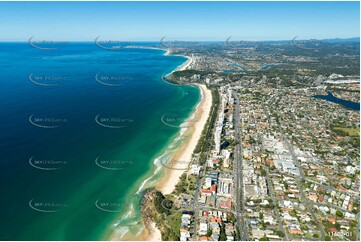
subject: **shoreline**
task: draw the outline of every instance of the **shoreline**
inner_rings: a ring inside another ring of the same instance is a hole
[[[178,183],[180,178],[183,173],[188,171],[188,166],[192,158],[193,152],[200,139],[201,135],[210,113],[212,103],[212,99],[211,92],[205,85],[197,84],[201,92],[202,98],[195,112],[194,111],[194,116],[188,123],[191,125],[188,125],[186,130],[182,136],[188,138],[178,148],[171,156],[171,161],[180,161],[171,167],[166,167],[166,172],[165,176],[158,180],[156,185],[156,189],[160,191],[165,195],[173,192],[177,183]]]
[[[192,118],[186,123],[189,123],[185,131],[180,137],[188,137],[174,152],[171,156],[171,161],[183,161],[170,167],[162,166],[166,174],[155,182],[155,189],[160,191],[164,195],[171,194],[174,190],[182,175],[189,170],[188,166],[192,158],[193,152],[201,137],[205,125],[208,119],[211,110],[212,102],[212,98],[211,91],[203,84],[194,84],[200,88],[202,97],[195,111],[192,115]],[[141,234],[134,239],[137,241],[161,241],[161,231],[157,228],[155,223],[151,222],[151,229],[145,226]]]
[[[182,56],[187,58],[188,60],[183,64],[173,71],[171,73],[175,72],[176,71],[182,71],[187,69],[193,62],[193,57],[186,56],[180,55],[173,55],[176,56]]]
[[[167,167],[163,167],[165,170],[165,175],[158,180],[156,182],[155,188],[165,195],[173,192],[177,183],[178,183],[182,174],[188,170],[188,165],[191,161],[193,152],[201,136],[204,127],[208,119],[212,103],[212,97],[211,92],[205,85],[195,84],[199,87],[201,94],[201,99],[194,113],[190,115],[192,118],[185,123],[189,124],[181,137],[190,137],[182,143],[171,156],[171,160],[180,161],[188,161],[185,163],[172,166],[173,170]],[[161,232],[153,222],[152,224],[151,230],[145,226],[144,229],[148,235],[146,237],[136,239],[142,239],[149,241],[161,241]],[[193,58],[186,56],[182,56],[188,59],[187,61],[165,76],[171,75],[173,72],[186,70],[193,62]],[[169,50],[160,49],[166,51],[164,55],[171,55]],[[181,166],[187,166],[185,167],[179,167]]]
[[[185,70],[192,64],[194,60],[193,57],[188,56],[184,55],[172,55],[169,49],[162,48],[160,47],[142,46],[127,46],[124,48],[135,49],[146,49],[161,50],[165,52],[163,55],[166,56],[181,56],[187,58],[187,61],[182,64],[166,75],[167,76],[171,74],[176,71],[181,71]]]
[[[142,232],[141,235],[137,236],[135,239],[135,241],[162,241],[161,236],[161,231],[156,227],[156,223],[155,222],[151,222],[149,225],[149,227],[145,227],[141,232]]]
[[[178,137],[187,137],[185,141],[171,154],[171,160],[182,160],[187,162],[184,168],[178,169],[180,167],[172,166],[173,169],[164,166],[159,170],[164,170],[165,174],[155,181],[155,188],[165,194],[169,194],[173,192],[182,174],[187,171],[188,165],[191,160],[193,152],[201,136],[204,127],[208,119],[212,103],[212,98],[211,91],[203,84],[191,84],[199,87],[201,94],[201,100],[197,105],[195,111],[191,114],[190,119],[185,122],[187,125],[186,130]],[[156,223],[152,222],[142,228],[134,239],[134,241],[161,241],[161,231],[156,227]],[[181,55],[172,55],[175,56],[181,56],[187,58],[187,60],[172,71],[165,76],[167,76],[176,71],[182,71],[187,69],[194,61],[192,57]],[[155,49],[165,51],[164,56],[171,56],[170,50],[154,47],[147,47],[129,46],[128,48]],[[114,231],[107,240],[121,240],[127,237],[127,233],[120,237],[114,235]],[[142,218],[142,222],[144,223],[144,218]],[[153,175],[146,179],[150,179],[154,174]],[[143,187],[145,183],[140,186]]]

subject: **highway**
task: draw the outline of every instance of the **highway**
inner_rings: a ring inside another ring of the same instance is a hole
[[[234,168],[235,202],[235,213],[237,221],[237,226],[240,232],[239,236],[241,241],[248,241],[249,239],[247,222],[245,218],[244,212],[245,202],[244,194],[243,177],[243,167],[242,150],[241,145],[242,147],[242,140],[240,132],[240,105],[238,97],[236,92],[232,91],[233,96],[235,101],[234,119],[235,135],[236,142],[234,156]]]

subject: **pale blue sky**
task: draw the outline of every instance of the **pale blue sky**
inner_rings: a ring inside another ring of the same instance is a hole
[[[359,36],[360,22],[359,2],[0,2],[0,41],[26,41],[31,35],[38,39],[67,40],[86,40],[91,41],[98,36],[109,39],[140,40],[152,40],[157,41],[163,36],[176,40],[224,40],[231,35],[235,39],[264,40],[288,40],[297,35],[299,39],[318,38],[346,38]]]

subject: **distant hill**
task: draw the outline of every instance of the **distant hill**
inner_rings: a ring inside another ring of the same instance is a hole
[[[352,38],[343,38],[345,39],[340,38],[326,39],[322,39],[322,41],[332,43],[350,42],[360,42],[360,37],[354,37]]]
[[[308,39],[296,38],[295,42],[296,41],[312,41],[325,42],[332,43],[353,42],[360,42],[360,37],[353,37],[351,38],[341,38],[323,39]],[[273,40],[257,41],[253,41],[251,42],[258,43],[256,42],[271,43],[280,43],[289,42],[293,40],[291,39],[289,40]],[[246,40],[245,42],[247,42]]]

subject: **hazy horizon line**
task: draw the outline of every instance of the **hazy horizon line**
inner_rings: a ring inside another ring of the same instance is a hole
[[[360,36],[346,37],[339,37],[317,38],[298,38],[298,36],[293,36],[292,38],[286,39],[263,39],[231,38],[233,39],[228,41],[233,42],[241,41],[250,42],[273,42],[282,41],[303,40],[332,40],[336,39],[343,40],[360,38]],[[166,42],[188,42],[186,41],[193,42],[228,42],[226,41],[233,36],[229,36],[225,39],[208,40],[200,39],[182,39],[170,38],[166,40],[162,41],[163,36],[162,38],[149,40],[143,39],[122,39],[121,41],[137,42],[142,43],[152,43],[159,42],[157,43]],[[77,39],[70,40],[54,38],[45,38],[34,40],[35,41],[53,41],[76,42],[95,42],[98,36],[93,39],[87,40],[75,40]],[[30,36],[29,38],[20,40],[0,40],[0,42],[11,42],[28,43],[32,37],[36,36]],[[103,42],[104,41],[108,41],[115,40],[119,41],[121,39],[113,38],[104,38]]]

